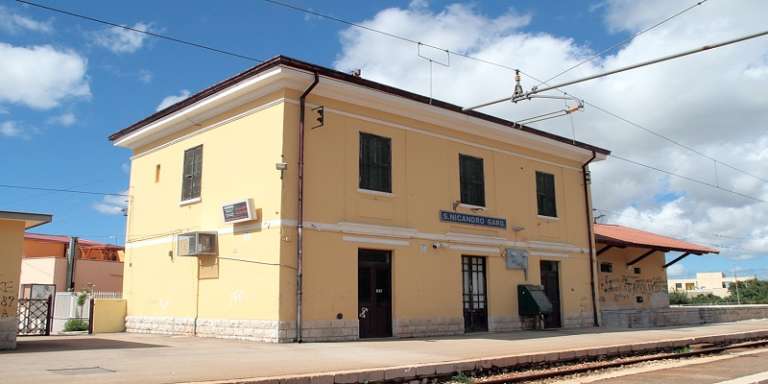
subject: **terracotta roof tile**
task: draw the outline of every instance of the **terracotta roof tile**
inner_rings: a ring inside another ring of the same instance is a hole
[[[718,249],[708,247],[641,230],[612,224],[595,224],[594,229],[596,242],[604,243],[617,246],[634,246],[700,254],[709,253],[719,253]]]

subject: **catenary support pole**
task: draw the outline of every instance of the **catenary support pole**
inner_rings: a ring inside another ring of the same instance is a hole
[[[304,207],[303,203],[304,191],[304,151],[305,121],[306,98],[319,82],[319,76],[315,71],[313,81],[300,97],[299,102],[298,143],[298,164],[297,168],[298,177],[297,218],[297,240],[296,263],[296,327],[295,342],[302,343],[302,311],[303,277],[303,219]]]

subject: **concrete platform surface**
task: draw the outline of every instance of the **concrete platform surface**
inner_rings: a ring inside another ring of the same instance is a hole
[[[505,334],[475,334],[462,336],[418,339],[395,339],[336,343],[266,344],[246,341],[132,334],[106,334],[91,336],[21,337],[16,351],[0,353],[0,383],[176,383],[254,378],[237,382],[349,383],[387,379],[407,379],[482,367],[507,366],[534,361],[544,361],[636,350],[687,345],[691,343],[724,341],[727,337],[736,340],[768,336],[768,319],[687,327],[640,330],[613,330],[597,329],[513,332]]]

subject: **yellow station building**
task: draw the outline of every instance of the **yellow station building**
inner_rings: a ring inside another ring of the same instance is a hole
[[[598,323],[598,305],[588,177],[588,163],[606,158],[606,150],[567,139],[351,75],[281,56],[215,85],[110,136],[114,144],[132,151],[123,295],[127,300],[127,331],[250,339],[274,342],[344,340],[372,337],[403,337],[517,330],[527,324],[518,313],[518,284],[543,284],[554,310],[542,321],[546,327],[589,327]]]

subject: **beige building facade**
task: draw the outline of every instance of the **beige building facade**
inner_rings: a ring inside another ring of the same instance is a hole
[[[719,297],[724,298],[730,295],[729,287],[736,281],[745,281],[755,279],[755,276],[728,276],[722,272],[698,272],[695,278],[668,279],[668,292],[683,292],[690,295],[712,294]]]
[[[24,241],[24,233],[26,229],[49,223],[52,219],[52,215],[21,212],[0,211],[0,350],[7,349],[15,349],[18,326],[17,310],[18,306],[19,281]]]
[[[518,330],[523,327],[517,301],[519,284],[543,284],[555,310],[543,320],[547,327],[591,327],[598,322],[595,281],[588,178],[584,174],[590,162],[606,158],[607,151],[434,100],[318,66],[280,56],[210,88],[110,136],[114,144],[132,150],[123,296],[127,299],[127,331],[251,339],[271,342],[349,340],[371,337],[404,337]]]

